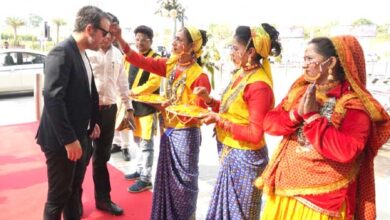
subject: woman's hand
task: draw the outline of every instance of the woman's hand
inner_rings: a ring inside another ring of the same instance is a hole
[[[305,94],[305,98],[303,108],[303,115],[313,112],[319,112],[320,108],[320,106],[316,99],[316,89],[315,84],[313,84],[309,86]]]
[[[199,97],[205,101],[206,103],[210,103],[211,101],[211,97],[210,97],[208,92],[206,88],[204,87],[195,87],[193,91],[193,94],[197,95]]]
[[[166,108],[172,104],[170,101],[165,101],[167,102],[163,102],[161,105],[161,108],[165,109]]]
[[[203,117],[202,116],[201,122],[207,125],[218,122],[220,119],[220,118],[219,114],[214,112],[211,112],[207,114]]]
[[[299,115],[302,117],[304,113],[304,106],[306,98],[306,92],[301,98],[299,102],[298,108],[297,110]]]
[[[114,23],[113,22],[110,26],[110,34],[117,39],[122,39],[121,33],[121,29],[119,25],[120,24]]]
[[[116,40],[118,42],[124,53],[125,54],[128,56],[130,55],[132,51],[130,47],[126,41],[122,38],[121,29],[117,23],[112,23],[110,27],[110,33]]]

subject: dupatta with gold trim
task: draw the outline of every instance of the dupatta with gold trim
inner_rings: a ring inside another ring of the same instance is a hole
[[[346,80],[350,83],[352,89],[356,94],[366,109],[372,121],[371,133],[370,134],[364,150],[365,157],[362,163],[357,181],[358,186],[357,195],[357,212],[355,216],[359,219],[363,219],[368,220],[376,218],[375,195],[374,164],[374,158],[377,154],[379,149],[390,138],[390,117],[382,106],[377,102],[366,88],[366,74],[364,54],[360,45],[356,38],[352,36],[338,36],[331,39],[335,47],[346,76]]]
[[[381,105],[377,102],[366,88],[366,72],[364,54],[362,49],[358,41],[354,36],[337,36],[330,39],[334,45],[339,59],[345,73],[345,79],[350,84],[353,95],[346,97],[341,106],[336,106],[332,120],[334,125],[341,123],[347,109],[357,109],[363,107],[372,121],[371,132],[363,152],[364,156],[357,178],[356,210],[355,217],[357,219],[371,220],[376,218],[375,193],[374,164],[374,158],[377,154],[379,149],[390,138],[390,117]],[[309,83],[304,80],[303,76],[294,82],[282,106],[285,111],[288,111],[299,102],[300,97],[304,94]],[[263,183],[260,177],[256,184],[261,186]],[[273,178],[272,173],[269,177]]]

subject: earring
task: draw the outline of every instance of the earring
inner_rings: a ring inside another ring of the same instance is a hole
[[[250,67],[252,64],[251,60],[252,62],[252,60],[252,57],[248,59],[245,65],[246,67]]]
[[[328,75],[327,80],[330,81],[334,81],[334,76],[331,68],[329,68],[328,71]]]

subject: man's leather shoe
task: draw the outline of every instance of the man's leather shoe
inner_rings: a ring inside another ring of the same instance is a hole
[[[130,155],[127,148],[123,149],[122,150],[122,156],[125,162],[126,161],[130,161]]]
[[[120,146],[116,144],[112,144],[111,150],[111,154],[112,153],[120,152],[121,150],[121,146]]]
[[[123,214],[123,209],[119,207],[119,206],[112,202],[113,201],[107,200],[109,201],[100,201],[96,202],[96,208],[100,210],[108,212],[114,215],[118,216]]]

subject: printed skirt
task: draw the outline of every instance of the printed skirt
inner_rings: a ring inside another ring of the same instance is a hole
[[[198,165],[201,140],[201,133],[199,128],[192,128],[176,129],[168,128],[162,136],[160,144],[160,150],[154,186],[152,210],[151,219],[156,220],[185,220],[194,219],[195,215],[198,192],[198,180],[199,170]]]
[[[236,219],[234,220],[244,219],[249,220],[254,219],[258,220],[260,216],[262,191],[257,188],[253,184],[257,177],[261,174],[268,163],[268,151],[266,146],[259,150],[245,150],[235,149],[218,142],[218,149],[220,157],[220,162],[221,166],[219,172],[213,195],[206,219],[210,220],[219,219]]]

